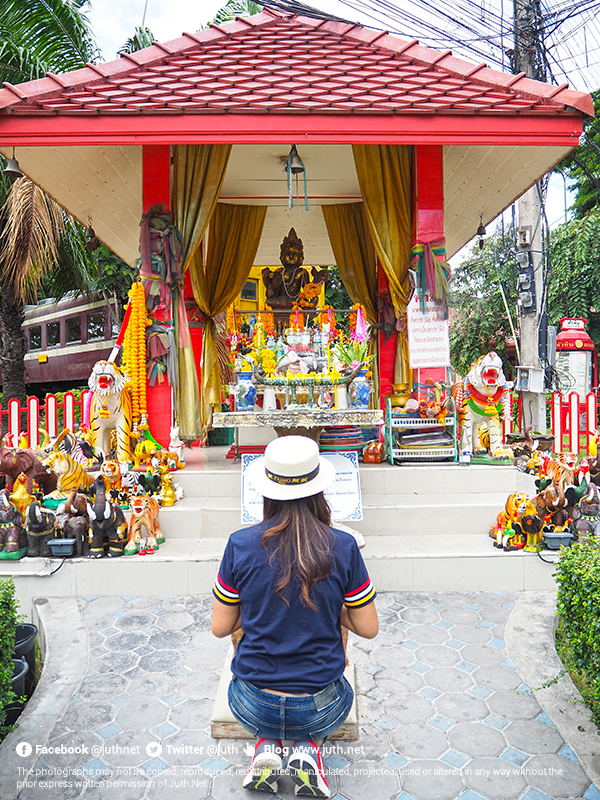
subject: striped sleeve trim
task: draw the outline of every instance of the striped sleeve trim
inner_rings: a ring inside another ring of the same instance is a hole
[[[213,593],[216,598],[222,602],[228,604],[239,604],[240,600],[238,592],[233,588],[227,585],[221,578],[218,573],[213,588]]]
[[[375,598],[376,593],[371,580],[369,578],[364,584],[348,594],[346,594],[344,604],[348,607],[359,607],[365,605]]]

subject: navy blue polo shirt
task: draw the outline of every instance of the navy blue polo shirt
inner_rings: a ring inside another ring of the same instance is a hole
[[[213,590],[215,598],[226,605],[241,604],[241,620],[243,632],[231,665],[234,674],[258,687],[293,693],[315,693],[341,677],[345,667],[345,655],[341,637],[340,614],[343,604],[353,609],[367,604],[377,596],[353,535],[331,528],[333,539],[331,571],[329,577],[312,585],[311,598],[317,606],[316,612],[299,602],[300,582],[291,581],[286,592],[289,606],[275,592],[277,573],[268,565],[268,554],[260,541],[270,522],[262,522],[252,527],[232,533],[228,540]]]

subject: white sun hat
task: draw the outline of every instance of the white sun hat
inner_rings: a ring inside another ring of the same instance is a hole
[[[332,484],[335,478],[335,468],[331,462],[319,455],[318,445],[312,438],[291,435],[277,438],[266,447],[264,456],[252,462],[246,471],[247,478],[252,487],[264,497],[275,500],[291,500],[311,496],[323,491]]]

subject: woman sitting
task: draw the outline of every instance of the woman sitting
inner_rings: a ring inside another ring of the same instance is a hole
[[[269,444],[263,457],[253,462],[247,470],[248,481],[264,498],[264,522],[230,534],[215,583],[212,632],[220,638],[244,628],[231,665],[232,676],[227,697],[234,717],[257,738],[252,765],[242,784],[246,788],[277,793],[277,780],[283,769],[283,739],[294,743],[286,766],[300,796],[330,797],[320,750],[321,743],[345,721],[353,703],[353,690],[344,676],[345,656],[341,625],[367,639],[378,634],[378,620],[374,602],[375,592],[353,535],[331,528],[331,513],[323,492],[336,478],[333,464],[320,456],[316,442],[305,437],[285,436]]]

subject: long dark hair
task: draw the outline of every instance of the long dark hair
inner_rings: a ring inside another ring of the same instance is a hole
[[[321,492],[311,496],[294,500],[276,501],[265,497],[263,506],[264,520],[273,522],[263,535],[262,544],[268,552],[270,565],[277,568],[278,578],[276,585],[276,593],[289,605],[285,592],[293,577],[297,577],[301,583],[300,600],[302,604],[314,610],[318,608],[310,596],[311,587],[317,582],[326,578],[330,573],[333,536],[330,528],[331,522],[331,511],[324,494]]]

